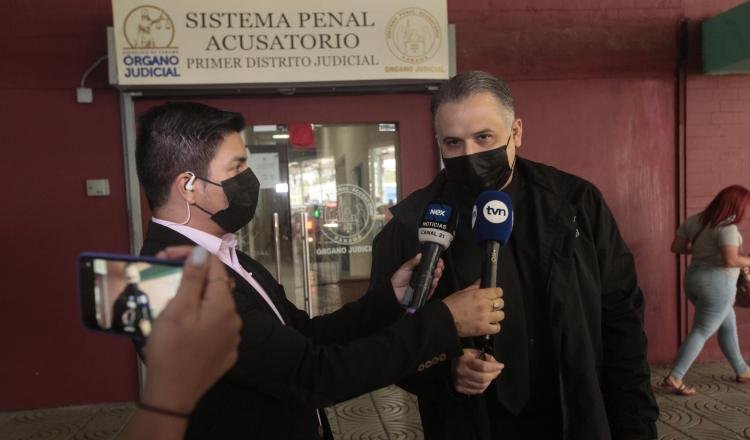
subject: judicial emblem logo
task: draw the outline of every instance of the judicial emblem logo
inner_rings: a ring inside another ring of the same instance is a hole
[[[321,230],[326,238],[338,244],[347,245],[358,243],[367,237],[373,228],[374,204],[369,194],[357,185],[343,184],[337,186],[337,202],[335,206],[324,208],[323,223]]]
[[[170,48],[175,36],[175,28],[174,23],[169,15],[162,9],[155,6],[145,5],[136,8],[129,12],[124,21],[123,28],[125,37],[130,49],[163,49]]]
[[[385,30],[388,47],[392,54],[402,61],[412,64],[421,64],[431,59],[441,47],[442,37],[440,25],[437,19],[426,10],[414,7],[399,10],[388,22]]]

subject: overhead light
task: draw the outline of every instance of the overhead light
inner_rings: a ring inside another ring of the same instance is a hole
[[[273,124],[274,125],[253,125],[252,130],[254,133],[271,132],[275,132],[278,130],[277,125]]]
[[[276,139],[287,139],[291,136],[288,134],[275,134],[271,136],[273,137],[271,138]]]
[[[276,192],[279,193],[287,193],[289,192],[289,188],[288,183],[277,183],[275,186]]]
[[[323,227],[334,228],[338,227],[338,223],[336,222],[329,222],[331,223],[327,223],[323,224]]]

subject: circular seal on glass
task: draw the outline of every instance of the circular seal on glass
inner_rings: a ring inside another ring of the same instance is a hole
[[[348,245],[360,242],[368,236],[373,227],[373,219],[375,210],[373,201],[368,192],[356,185],[344,184],[337,186],[337,202],[335,206],[325,208],[323,214],[323,223],[321,229],[325,237],[337,244]]]
[[[154,49],[169,48],[174,38],[175,32],[175,26],[170,16],[162,9],[154,6],[144,5],[136,8],[129,12],[124,21],[123,26],[126,41],[132,49]]]
[[[385,29],[387,45],[392,54],[402,61],[412,64],[420,64],[430,60],[437,52],[442,42],[440,24],[434,16],[424,9],[413,7],[399,10],[389,21]]]

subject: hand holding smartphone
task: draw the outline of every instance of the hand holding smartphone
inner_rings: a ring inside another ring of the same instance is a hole
[[[83,323],[88,328],[101,331],[125,335],[138,339],[145,339],[150,333],[154,320],[176,293],[182,278],[183,265],[181,261],[167,260],[150,257],[97,253],[84,253],[79,256],[78,262],[80,297]]]
[[[229,280],[223,264],[201,247],[190,248],[181,252],[174,248],[165,250],[164,256],[179,258],[190,255],[184,264],[183,279],[174,298],[156,320],[153,331],[142,350],[149,367],[144,388],[140,398],[139,408],[119,437],[123,439],[182,438],[188,423],[188,418],[206,390],[234,365],[237,359],[242,321],[236,310]]]

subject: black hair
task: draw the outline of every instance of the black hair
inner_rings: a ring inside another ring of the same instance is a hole
[[[171,102],[150,109],[138,118],[138,132],[136,140],[136,164],[138,177],[144,190],[149,206],[153,210],[160,207],[168,200],[171,183],[182,172],[190,171],[199,176],[206,176],[211,161],[220,142],[229,134],[242,131],[245,126],[245,120],[240,113],[222,110],[203,104],[191,102]]]

